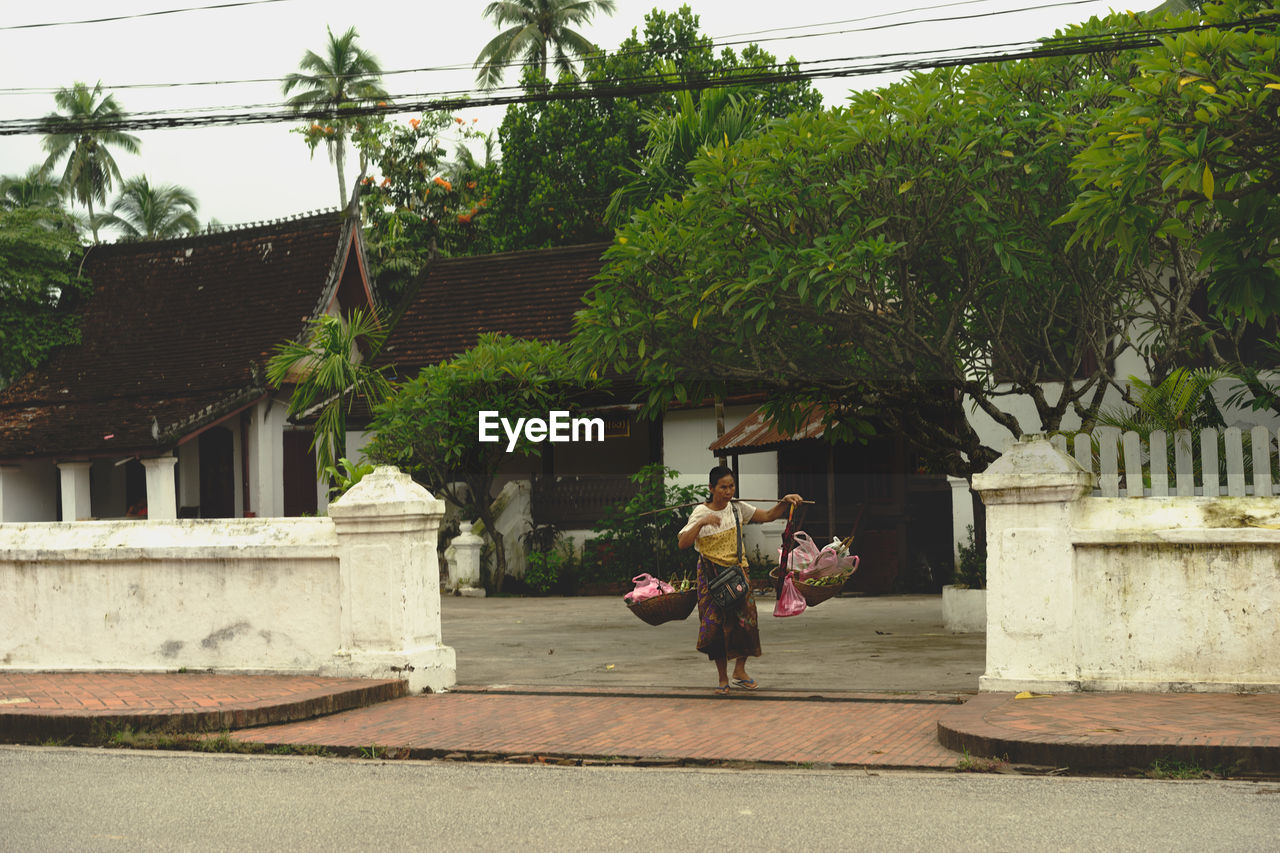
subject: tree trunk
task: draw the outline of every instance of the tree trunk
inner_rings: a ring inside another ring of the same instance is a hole
[[[344,210],[348,202],[345,181],[345,150],[344,139],[339,129],[339,134],[335,144],[334,158],[338,175],[340,198],[339,209]]]

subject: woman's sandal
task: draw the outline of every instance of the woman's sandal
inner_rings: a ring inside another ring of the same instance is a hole
[[[759,685],[753,678],[749,677],[745,679],[735,679],[733,683],[738,687],[749,690],[754,690],[758,689]]]
[[[717,687],[714,691],[715,695],[726,696],[730,693],[730,685],[726,684]]]

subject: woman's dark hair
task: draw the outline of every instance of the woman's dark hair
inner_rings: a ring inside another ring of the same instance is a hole
[[[720,479],[726,476],[734,476],[736,483],[736,476],[733,470],[727,466],[717,465],[710,470],[709,477],[709,487],[714,488]]]

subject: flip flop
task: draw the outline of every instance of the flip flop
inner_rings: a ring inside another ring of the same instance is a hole
[[[730,685],[726,684],[726,685],[716,687],[714,690],[714,694],[721,696],[728,696],[730,689]]]
[[[734,684],[741,688],[749,690],[754,690],[758,689],[759,685],[753,678],[748,678],[746,679],[735,679]]]

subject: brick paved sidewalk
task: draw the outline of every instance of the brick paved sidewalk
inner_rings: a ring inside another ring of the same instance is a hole
[[[68,672],[64,673],[0,673],[0,741],[36,741],[52,738],[85,738],[103,726],[128,726],[136,730],[167,730],[189,732],[236,728],[312,718],[406,695],[406,681],[301,676],[243,675],[195,673],[154,673]]]
[[[951,748],[986,757],[1007,757],[1011,762],[1085,769],[1147,767],[1159,759],[1192,762],[1205,769],[1219,768],[1229,772],[1280,773],[1280,694],[1184,694],[1100,693],[1037,695],[1021,699],[1010,693],[978,694],[963,705],[947,709],[938,723],[939,742]]]
[[[820,696],[735,690],[729,697],[716,697],[706,691],[476,690],[463,689],[450,693],[407,698],[330,717],[233,733],[235,739],[269,745],[320,746],[343,753],[379,748],[396,757],[628,759],[696,763],[745,762],[930,769],[952,769],[962,756],[941,746],[936,737],[938,718],[958,700],[954,697],[895,697],[846,694]]]

